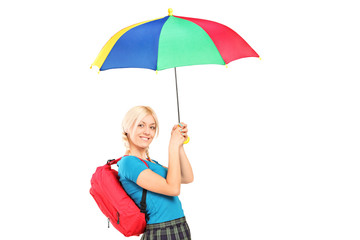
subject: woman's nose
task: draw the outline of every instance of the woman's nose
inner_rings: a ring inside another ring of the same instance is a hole
[[[144,131],[144,135],[145,134],[149,135],[150,133],[150,129],[146,127]]]

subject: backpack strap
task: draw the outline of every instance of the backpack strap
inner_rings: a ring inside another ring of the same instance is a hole
[[[147,205],[146,203],[147,191],[146,189],[143,189],[142,198],[140,204],[140,212],[145,214],[146,221],[150,220],[149,219],[149,217],[146,211]],[[117,164],[117,162],[121,160],[122,157],[121,157],[117,159],[112,159],[107,161],[107,164],[110,165]],[[149,169],[148,163],[142,159],[138,158],[146,165]]]
[[[117,159],[111,159],[107,161],[107,164],[109,165],[118,164],[116,163],[122,159],[122,157],[121,157]],[[144,160],[139,158],[145,165],[149,168],[148,163]],[[123,157],[127,156],[129,155],[125,155]]]
[[[142,200],[141,198],[140,207],[140,212],[145,214],[145,218],[147,222],[149,219],[149,217],[146,211],[147,206],[146,202],[147,190],[145,189],[143,189]]]
[[[143,189],[142,198],[140,204],[140,212],[144,213],[145,214],[145,218],[147,222],[149,219],[149,217],[146,211],[147,205],[146,203],[147,191],[146,189]],[[145,165],[149,168],[148,164],[142,159],[140,159]]]
[[[118,164],[116,163],[121,160],[122,156],[121,158],[115,159],[109,159],[107,162],[108,165]]]

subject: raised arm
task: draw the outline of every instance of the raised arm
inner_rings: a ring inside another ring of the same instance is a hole
[[[185,138],[180,132],[180,127],[175,128],[174,126],[172,133],[169,145],[169,160],[168,171],[166,179],[149,169],[143,170],[139,175],[137,179],[137,184],[142,187],[150,191],[170,196],[177,196],[180,194],[181,178],[180,152],[180,148],[184,142]]]
[[[181,145],[180,148],[179,155],[180,153],[180,157],[181,177],[181,183],[186,184],[193,182],[194,178],[193,171],[190,163],[188,159],[184,149],[184,145]],[[188,131],[187,124],[183,123],[182,122],[180,126],[181,128],[181,132],[183,135],[186,140],[188,137],[187,133]]]

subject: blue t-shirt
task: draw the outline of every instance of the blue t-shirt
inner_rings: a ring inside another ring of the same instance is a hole
[[[147,190],[147,197],[146,201],[147,205],[147,212],[149,217],[148,224],[160,223],[184,217],[184,214],[180,200],[177,196],[168,196],[148,191]],[[118,173],[123,187],[127,193],[134,201],[140,208],[140,204],[143,190],[140,186],[136,184],[137,179],[140,173],[148,168],[140,159],[134,156],[124,156],[117,164],[119,168]],[[158,174],[164,178],[166,178],[168,170],[153,160],[156,164],[149,161],[146,161],[152,171]]]

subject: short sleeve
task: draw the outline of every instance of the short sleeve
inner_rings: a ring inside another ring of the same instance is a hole
[[[118,170],[120,178],[125,178],[132,181],[132,182],[136,183],[138,177],[140,173],[149,168],[145,165],[146,164],[136,157],[132,156],[124,156],[117,164],[120,170]]]

